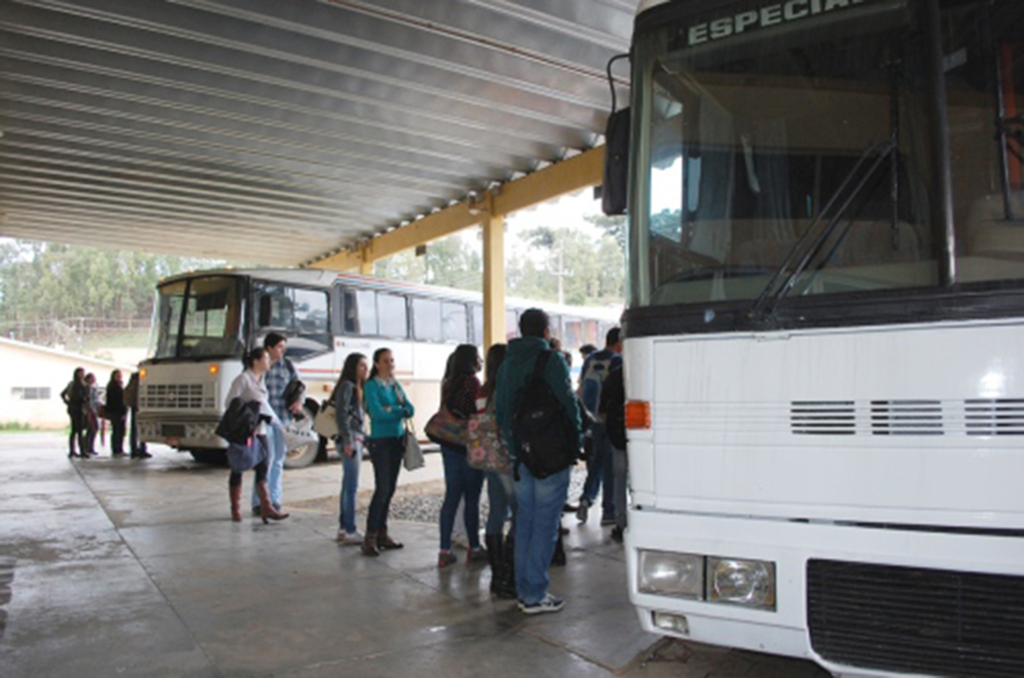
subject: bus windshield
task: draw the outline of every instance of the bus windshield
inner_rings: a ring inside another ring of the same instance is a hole
[[[933,166],[935,128],[927,39],[911,20],[914,2],[832,3],[836,11],[739,32],[725,20],[699,15],[664,23],[636,38],[636,81],[642,88],[635,98],[639,116],[631,249],[631,306],[722,302],[850,292],[883,292],[899,288],[933,288],[940,282],[936,252],[942,252],[943,229],[935,224]],[[950,146],[957,283],[1024,279],[1024,216],[1017,131],[1020,116],[1013,117],[1018,93],[1021,13],[1016,3],[976,4],[944,9],[944,72],[949,126],[942,131]],[[999,72],[1004,111],[996,111],[992,74]],[[1000,141],[1000,124],[1011,129]],[[1006,64],[1000,73],[994,55]]]
[[[155,360],[239,357],[244,347],[241,332],[242,309],[240,289],[242,282],[239,278],[228,276],[204,276],[162,285],[158,288],[154,322],[149,356]]]
[[[801,274],[792,282],[794,295],[935,285],[936,275],[927,210],[927,119],[921,40],[907,32],[899,12],[882,20],[849,12],[838,30],[836,19],[778,32],[784,41],[765,29],[756,39],[708,41],[698,32],[699,45],[679,44],[695,39],[692,32],[664,32],[647,42],[651,58],[646,80],[645,121],[649,126],[645,157],[648,190],[642,251],[647,260],[633,286],[646,291],[644,302],[656,305],[757,299],[776,275],[808,257]]]

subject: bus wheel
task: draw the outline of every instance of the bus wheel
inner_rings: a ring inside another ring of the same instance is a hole
[[[226,451],[221,449],[197,448],[193,448],[188,451],[197,462],[218,466],[226,466],[227,462]]]
[[[328,452],[328,439],[323,436],[319,436],[319,441],[317,453],[315,460],[317,464],[328,461],[329,457]]]
[[[309,466],[314,463],[318,455],[319,447],[318,442],[310,442],[310,443],[288,450],[284,460],[284,468],[289,469],[304,468]]]

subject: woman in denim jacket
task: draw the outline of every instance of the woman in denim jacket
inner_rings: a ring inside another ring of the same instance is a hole
[[[335,405],[335,419],[338,431],[335,440],[337,449],[342,456],[343,472],[339,505],[339,528],[336,540],[343,545],[360,545],[365,537],[356,529],[356,500],[360,467],[365,446],[365,419],[364,390],[369,370],[367,357],[359,352],[348,355],[332,397]]]
[[[378,556],[382,550],[403,548],[403,544],[390,538],[387,531],[387,520],[391,501],[395,491],[404,453],[404,420],[414,416],[414,407],[408,400],[401,386],[394,378],[394,359],[389,348],[380,348],[373,354],[373,368],[365,388],[366,407],[371,419],[371,428],[368,444],[375,477],[375,488],[369,510],[366,532],[361,550],[365,556]]]

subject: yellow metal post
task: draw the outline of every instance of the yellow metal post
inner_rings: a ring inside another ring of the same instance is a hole
[[[372,276],[374,268],[374,260],[371,256],[371,251],[372,243],[364,242],[359,248],[359,274],[365,276]]]
[[[482,225],[483,233],[483,300],[484,322],[484,351],[494,344],[504,342],[506,337],[505,318],[505,286],[504,215],[493,213],[494,197],[489,194],[488,204],[491,210]]]

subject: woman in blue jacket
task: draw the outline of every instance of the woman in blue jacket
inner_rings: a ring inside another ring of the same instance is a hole
[[[404,454],[404,420],[413,417],[414,409],[401,386],[393,376],[395,362],[390,350],[382,347],[373,354],[373,367],[365,388],[364,396],[371,423],[368,445],[375,478],[375,488],[370,505],[366,531],[361,552],[367,556],[378,556],[382,550],[403,548],[403,544],[390,538],[387,531],[387,519]]]

